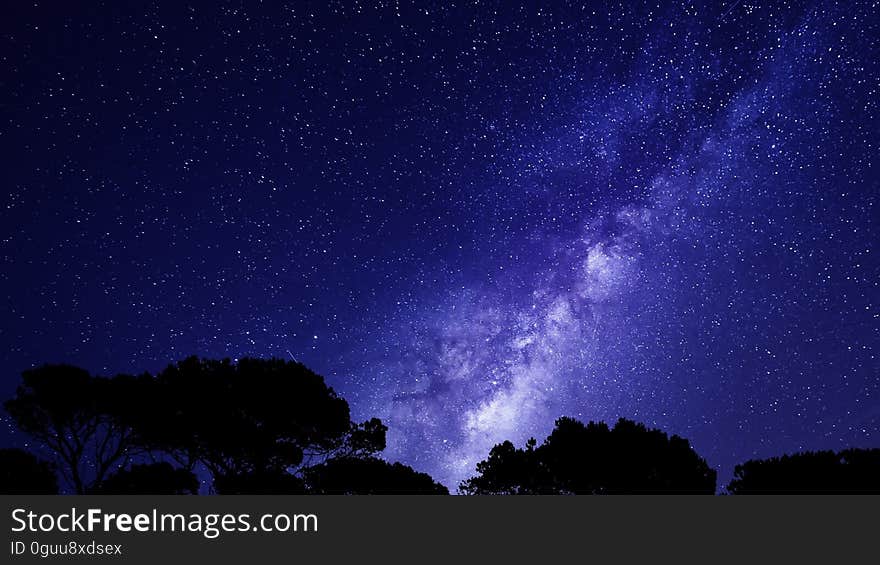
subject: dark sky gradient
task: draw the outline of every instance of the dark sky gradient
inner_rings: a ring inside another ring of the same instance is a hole
[[[261,3],[11,3],[0,22],[0,147],[6,196],[0,219],[3,397],[11,396],[22,369],[46,362],[70,362],[101,374],[153,371],[188,355],[293,357],[327,377],[360,417],[379,416],[390,426],[388,454],[455,486],[496,441],[544,435],[561,414],[588,420],[629,417],[689,438],[726,481],[736,461],[806,449],[876,446],[880,440],[880,224],[879,9],[870,3],[738,2],[714,5],[622,3],[517,7],[505,2],[414,7]],[[5,444],[23,441],[4,430]]]

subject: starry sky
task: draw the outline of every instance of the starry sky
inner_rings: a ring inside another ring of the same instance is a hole
[[[405,462],[454,488],[499,440],[544,437],[558,416],[611,421],[625,416],[688,438],[726,482],[738,461],[807,449],[877,446],[880,441],[880,172],[878,168],[880,24],[876,2],[740,2],[714,3],[449,3],[99,2],[87,3],[13,2],[0,22],[0,145],[5,195],[0,215],[2,397],[11,396],[22,369],[48,362],[71,362],[99,374],[154,371],[186,356],[295,358],[320,373],[350,402],[355,418],[380,417],[390,426],[387,458]],[[5,444],[20,442],[7,421],[0,435]]]

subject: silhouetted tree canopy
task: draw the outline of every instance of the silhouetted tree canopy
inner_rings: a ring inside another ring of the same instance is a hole
[[[168,461],[149,464],[136,464],[127,469],[120,470],[107,478],[99,485],[90,492],[94,494],[117,495],[124,494],[178,495],[187,494],[197,494],[199,489],[199,482],[194,473],[186,469],[174,468]]]
[[[58,494],[57,479],[52,465],[48,462],[40,460],[33,455],[21,449],[7,448],[0,450],[0,494],[10,495],[15,494]]]
[[[830,451],[807,452],[761,460],[751,460],[735,467],[734,478],[726,488],[730,494],[828,494],[832,493],[869,494],[880,494],[880,449],[849,449],[837,453]]]
[[[477,464],[478,475],[462,483],[459,490],[466,494],[629,494],[689,493],[714,494],[717,474],[691,447],[687,440],[674,435],[670,437],[665,433],[622,418],[611,430],[604,422],[584,424],[571,418],[560,418],[552,432],[539,447],[533,438],[524,449],[517,449],[510,441],[494,446],[487,459]]]
[[[351,421],[347,402],[326,385],[323,378],[298,363],[275,359],[242,359],[237,362],[204,360],[193,357],[171,366],[161,372],[145,393],[143,405],[132,426],[145,446],[166,451],[186,467],[201,462],[211,473],[220,491],[247,492],[245,484],[264,491],[258,480],[248,480],[248,475],[265,481],[277,476],[288,488],[290,481],[284,475],[297,474],[304,468],[336,456],[359,457],[369,456],[384,449],[386,428],[377,418],[358,425]]]
[[[307,493],[303,479],[299,476],[282,470],[268,470],[264,471],[220,475],[215,477],[213,485],[215,494],[285,494],[290,495]]]
[[[193,471],[210,472],[215,493],[309,493],[304,477],[309,469],[321,468],[311,473],[313,484],[320,475],[322,488],[354,493],[382,490],[430,490],[436,486],[430,478],[402,465],[390,465],[373,457],[385,448],[386,425],[374,418],[360,424],[351,421],[348,403],[326,385],[323,378],[298,363],[275,359],[208,360],[192,357],[166,368],[157,375],[96,377],[79,368],[66,365],[50,365],[24,372],[22,384],[5,406],[20,429],[35,438],[47,453],[51,453],[66,484],[76,493],[134,493],[155,494],[196,492],[199,486]]]
[[[123,423],[123,415],[131,412],[137,405],[137,397],[130,392],[135,379],[123,376],[110,379],[93,377],[87,371],[68,365],[45,365],[40,368],[24,371],[22,384],[18,388],[15,397],[5,403],[5,407],[19,428],[34,438],[53,455],[57,468],[76,493],[82,494],[99,484],[110,471],[124,464],[136,452],[132,430]]]
[[[448,489],[431,478],[428,474],[416,471],[410,467],[399,463],[390,463],[377,458],[359,458],[343,457],[333,459],[308,469],[305,474],[309,493],[318,494],[448,494]]]

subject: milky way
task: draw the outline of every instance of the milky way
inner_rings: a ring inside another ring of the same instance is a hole
[[[407,353],[403,362],[395,357],[383,373],[397,382],[412,381],[373,405],[393,425],[395,453],[429,467],[441,456],[439,475],[454,486],[496,442],[545,435],[555,418],[564,414],[593,419],[629,416],[682,432],[716,458],[741,443],[753,442],[739,457],[834,444],[835,428],[846,425],[843,443],[875,440],[877,420],[877,364],[869,340],[855,338],[864,353],[853,354],[847,329],[862,325],[854,334],[875,328],[876,264],[870,256],[875,230],[840,235],[828,230],[823,164],[835,137],[827,131],[813,138],[817,116],[823,124],[848,109],[821,94],[823,82],[839,81],[824,58],[839,58],[833,36],[815,11],[767,47],[744,87],[710,108],[718,57],[698,52],[686,57],[687,76],[671,77],[648,48],[635,61],[631,76],[572,111],[572,125],[543,139],[541,172],[528,176],[516,190],[541,189],[558,174],[575,172],[589,188],[591,172],[600,169],[619,183],[620,156],[629,146],[645,150],[658,142],[678,148],[624,161],[652,171],[644,181],[583,215],[567,235],[527,242],[527,254],[549,258],[545,264],[526,258],[532,268],[516,291],[505,289],[504,266],[516,268],[523,260],[501,265],[491,284],[457,290],[425,317],[407,318],[399,334]],[[841,258],[821,240],[843,238],[857,260],[872,263],[857,267],[861,302],[831,299],[817,328],[810,303],[839,271]],[[858,393],[845,385],[836,390],[855,396],[844,420],[801,421],[826,410],[830,371],[862,374]],[[839,340],[837,355],[811,351],[811,344]],[[876,180],[861,174],[846,183],[876,189]],[[787,447],[791,434],[801,437],[796,447]],[[709,31],[689,41],[711,41]],[[863,138],[876,133],[865,122]],[[838,139],[851,151],[853,140]],[[855,80],[863,69],[850,69]]]
[[[379,416],[390,426],[387,456],[429,472],[453,489],[497,441],[544,437],[558,416],[611,421],[624,416],[688,437],[725,479],[744,459],[809,449],[877,445],[880,419],[880,258],[878,254],[878,15],[871,4],[799,3],[776,6],[734,1],[709,8],[676,3],[659,6],[451,6],[403,7],[164,6],[136,15],[114,6],[79,11],[21,5],[4,26],[2,137],[8,192],[2,218],[4,394],[12,390],[21,369],[47,361],[68,361],[100,373],[152,371],[186,355],[294,357],[327,376],[359,417]]]

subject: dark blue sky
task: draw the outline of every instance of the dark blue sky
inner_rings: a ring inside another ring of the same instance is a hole
[[[799,2],[758,4],[744,1],[705,6],[686,3],[517,6],[507,3],[399,5],[234,3],[14,3],[0,22],[0,142],[6,198],[0,211],[3,369],[0,392],[9,397],[22,369],[46,362],[72,362],[99,374],[152,371],[188,355],[294,357],[327,377],[360,417],[379,416],[390,426],[388,458],[402,460],[454,487],[498,440],[544,436],[557,416],[612,420],[626,416],[689,438],[725,479],[742,459],[807,449],[877,446],[880,417],[880,289],[878,132],[878,14],[870,3]]]

